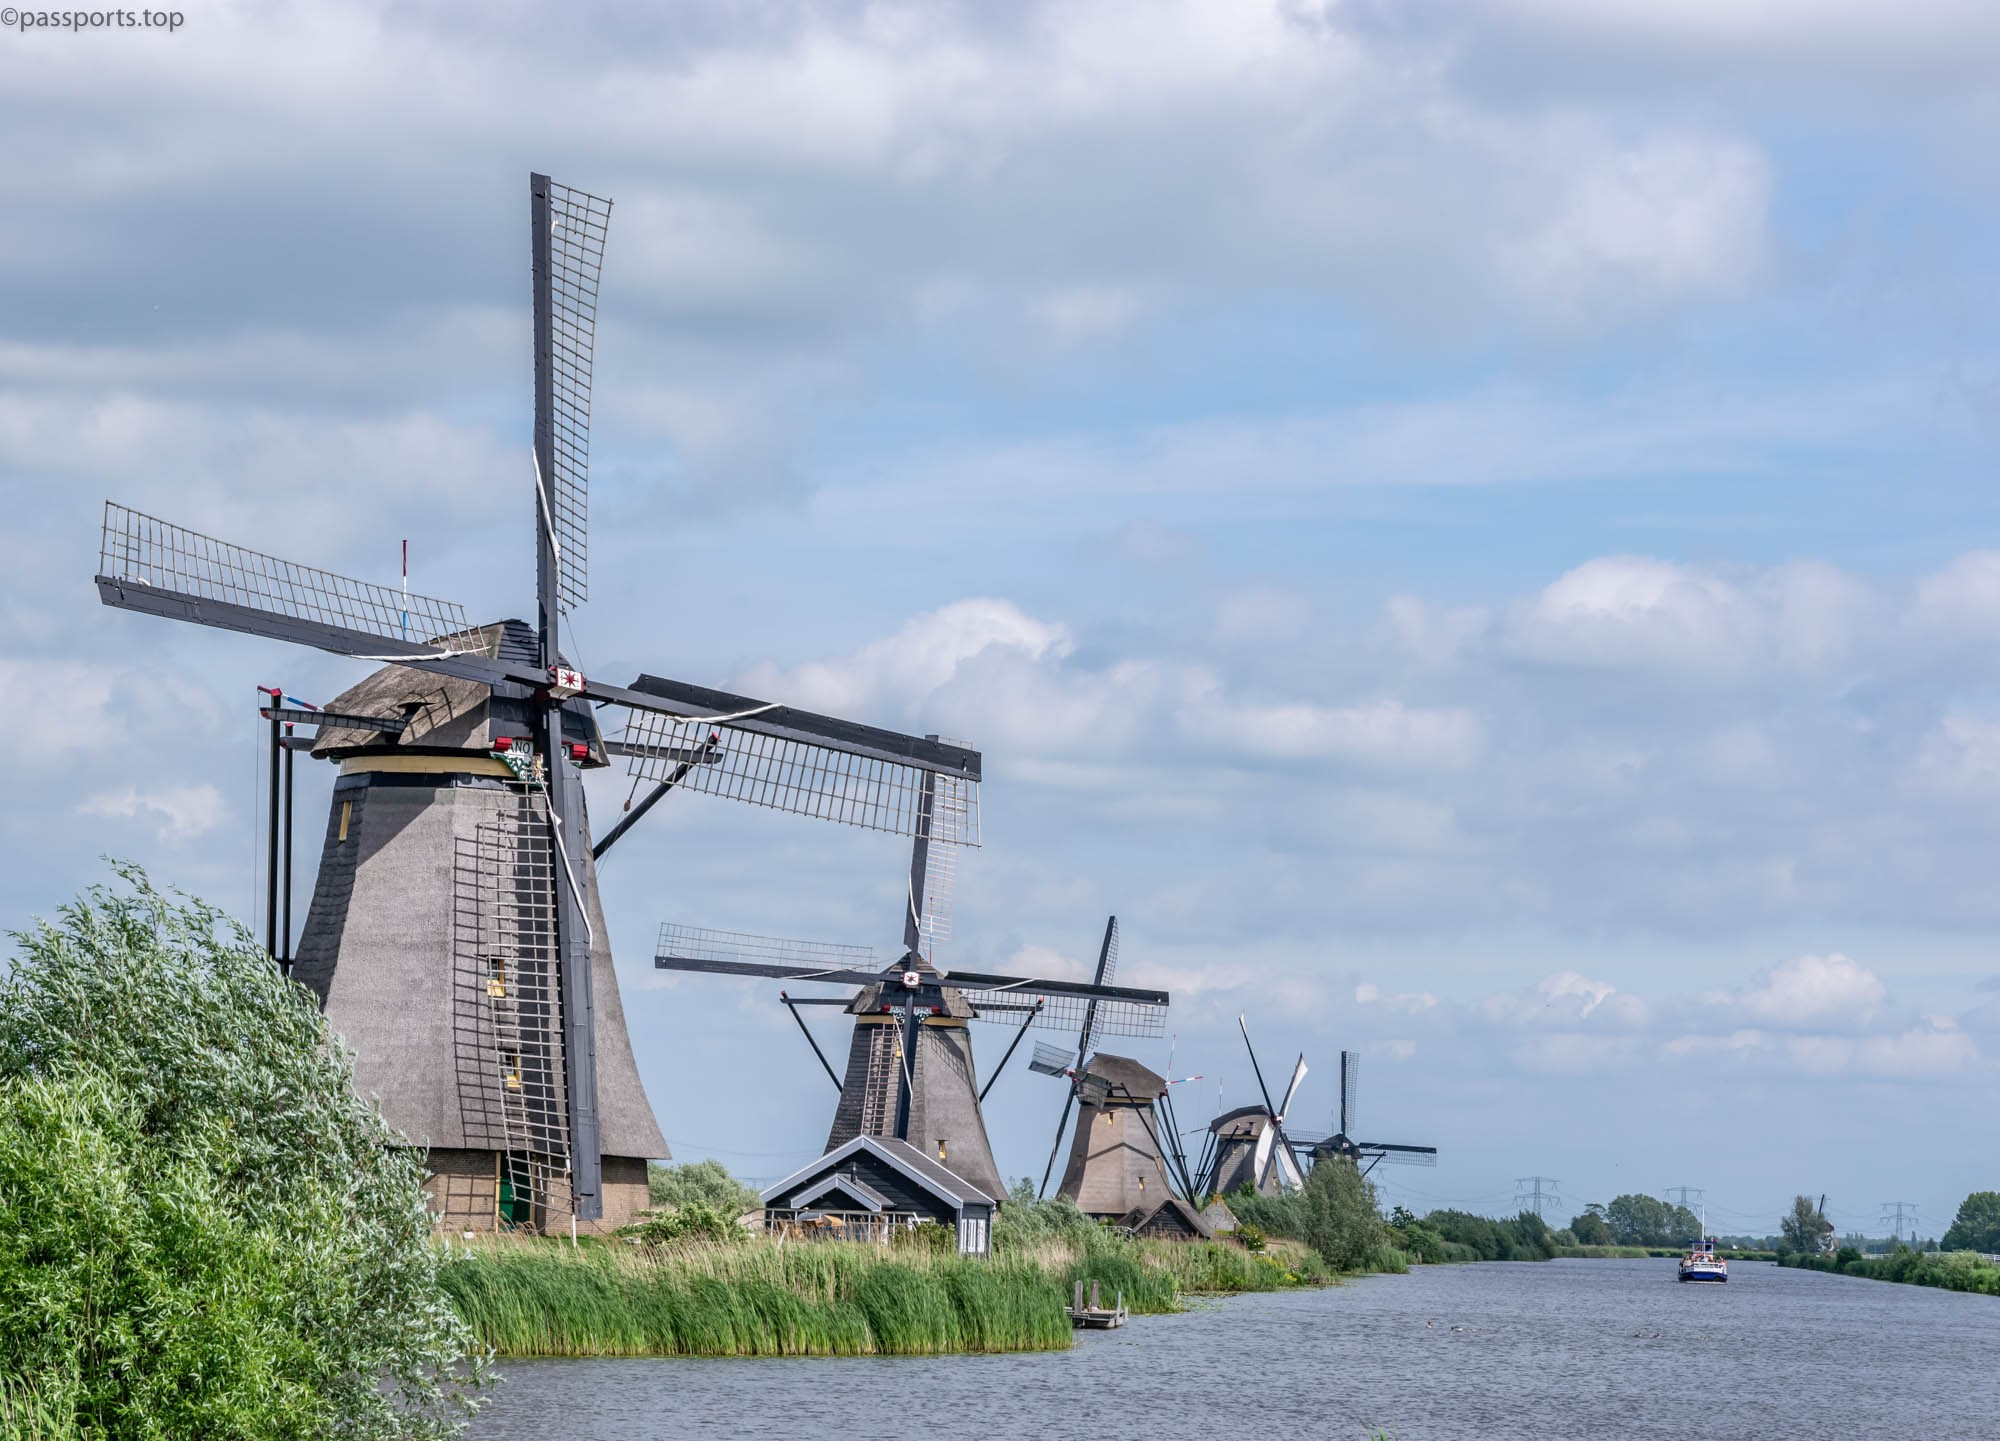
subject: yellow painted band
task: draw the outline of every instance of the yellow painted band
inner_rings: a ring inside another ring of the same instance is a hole
[[[470,755],[460,756],[428,755],[372,755],[347,757],[340,763],[340,775],[373,773],[462,774],[511,778],[513,773],[504,763],[489,756]]]

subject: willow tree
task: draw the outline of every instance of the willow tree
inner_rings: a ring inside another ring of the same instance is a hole
[[[16,949],[0,989],[0,1316],[0,1400],[57,1414],[89,1434],[110,1437],[439,1437],[461,1430],[485,1368],[439,1286],[419,1162],[352,1091],[350,1059],[331,1038],[309,994],[281,978],[245,929],[204,904],[157,891],[137,868],[118,867],[124,886],[93,886],[51,920],[12,934]]]

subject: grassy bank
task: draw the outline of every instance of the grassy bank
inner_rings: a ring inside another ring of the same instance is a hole
[[[1559,1258],[1595,1259],[1678,1258],[1685,1254],[1685,1247],[1672,1248],[1606,1245],[1555,1245],[1552,1256]],[[1721,1248],[1715,1254],[1727,1261],[1773,1261],[1778,1259],[1776,1252],[1730,1248]]]
[[[1830,1255],[1787,1254],[1776,1258],[1783,1266],[2000,1297],[2000,1266],[1973,1252],[1919,1252],[1907,1249],[1880,1256],[1866,1256],[1848,1247]]]
[[[1097,1282],[1106,1303],[1119,1295],[1136,1315],[1175,1311],[1187,1297],[1327,1283],[1333,1279],[1306,1247],[1279,1243],[1260,1256],[1230,1243],[1192,1244],[1128,1240],[1108,1234],[1088,1240],[1045,1238],[984,1261],[917,1249],[889,1251],[842,1244],[783,1244],[761,1237],[660,1248],[503,1239],[453,1249],[441,1270],[443,1286],[480,1341],[502,1356],[718,1356],[917,1355],[1062,1349],[1073,1343],[1065,1307],[1075,1281]]]

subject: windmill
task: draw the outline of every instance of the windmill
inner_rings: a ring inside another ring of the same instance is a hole
[[[1089,1057],[1091,1045],[1097,1034],[1097,1012],[1095,1006],[1085,1005],[1077,1022],[1077,1042],[1074,1052],[1066,1053],[1039,1044],[1030,1068],[1040,1073],[1067,1076],[1072,1083],[1066,1095],[1038,1195],[1045,1194],[1068,1123],[1071,1108],[1079,1099],[1077,1067]],[[1120,939],[1116,915],[1108,918],[1093,976],[1093,984],[1103,986],[1113,983],[1118,962]]]
[[[1323,1139],[1295,1137],[1294,1142],[1314,1164],[1335,1157],[1354,1162],[1366,1176],[1377,1164],[1435,1166],[1437,1147],[1354,1140],[1355,1122],[1355,1105],[1358,1094],[1359,1054],[1343,1050],[1340,1054],[1340,1094],[1337,1132]]]
[[[1136,1060],[1099,1051],[1079,1065],[1065,1068],[1060,1063],[1068,1058],[1054,1047],[1040,1047],[1030,1069],[1068,1078],[1078,1117],[1058,1196],[1070,1200],[1088,1215],[1125,1222],[1144,1218],[1170,1199],[1188,1200],[1195,1188],[1172,1132],[1167,1100],[1171,1082]]]
[[[587,597],[589,419],[597,293],[611,203],[536,175],[530,177],[534,393],[532,441],[535,621],[471,625],[460,605],[266,556],[107,501],[97,584],[104,603],[388,664],[319,711],[275,707],[274,721],[316,725],[313,754],[340,763],[321,863],[294,970],[356,1052],[356,1084],[381,1098],[385,1118],[428,1154],[446,1224],[615,1220],[645,1198],[644,1158],[667,1153],[631,1058],[596,885],[595,860],[625,827],[592,848],[579,770],[624,758],[635,783],[652,782],[641,812],[674,788],[910,836],[941,775],[963,790],[962,843],[976,844],[977,752],[646,674],[621,687],[585,678],[558,649],[562,624]],[[607,742],[597,722],[604,711],[624,715],[623,736]],[[617,1202],[606,1217],[607,1161]]]
[[[1005,1193],[980,1110],[984,1098],[1031,1026],[1070,1029],[1092,1014],[1101,1032],[1142,1036],[1161,1034],[1168,994],[1156,990],[941,969],[921,947],[942,937],[938,886],[927,864],[930,835],[921,830],[913,846],[909,895],[932,897],[931,905],[913,900],[905,908],[903,946],[895,962],[877,970],[872,948],[773,939],[669,924],[661,928],[657,968],[861,988],[847,997],[797,997],[780,992],[840,1095],[828,1137],[829,1152],[862,1134],[910,1142],[998,1200]],[[845,1074],[835,1071],[796,1009],[805,1005],[840,1005],[854,1020]],[[968,1024],[971,1020],[1014,1024],[1017,1033],[987,1085],[978,1087]],[[942,798],[952,792],[955,783],[940,774],[931,788]],[[928,809],[942,824],[951,807],[941,803]]]
[[[1202,1192],[1218,1196],[1246,1187],[1266,1195],[1301,1188],[1305,1177],[1283,1123],[1308,1068],[1302,1054],[1297,1061],[1281,1105],[1273,1105],[1243,1017],[1239,1015],[1239,1024],[1259,1087],[1262,1104],[1240,1107],[1219,1115],[1210,1123],[1204,1158]]]

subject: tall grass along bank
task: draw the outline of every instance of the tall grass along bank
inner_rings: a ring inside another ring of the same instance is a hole
[[[484,1345],[503,1356],[700,1356],[923,1355],[1063,1349],[1073,1343],[1067,1307],[1076,1283],[1095,1284],[1106,1303],[1120,1297],[1135,1315],[1178,1311],[1185,1297],[1325,1284],[1333,1278],[1316,1255],[1303,1246],[1280,1243],[1261,1255],[1230,1243],[1181,1243],[1128,1239],[1092,1224],[1088,1238],[1048,1233],[985,1260],[915,1247],[885,1249],[840,1243],[784,1243],[759,1236],[652,1247],[503,1238],[452,1249],[439,1274],[459,1313]]]

